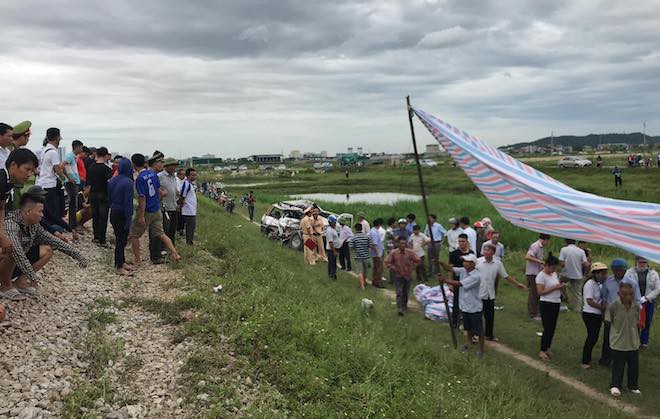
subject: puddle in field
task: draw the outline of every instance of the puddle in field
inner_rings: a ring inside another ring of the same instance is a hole
[[[277,183],[288,183],[286,184],[295,183],[300,183],[297,181],[290,181],[284,180],[280,182],[272,181],[274,182],[266,182],[244,183],[222,183],[222,186],[226,188],[229,187],[237,188],[246,187],[252,187],[269,185]]]
[[[345,204],[354,203],[363,203],[372,204],[391,205],[403,201],[420,201],[421,197],[417,195],[401,193],[383,192],[374,192],[372,193],[360,193],[348,194],[326,193],[316,193],[297,195],[290,195],[290,198],[299,199],[307,199],[315,201],[322,201]]]

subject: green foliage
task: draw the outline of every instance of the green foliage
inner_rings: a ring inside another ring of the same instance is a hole
[[[205,246],[214,240],[222,240],[224,252],[222,261],[207,260],[185,265],[186,280],[200,316],[183,324],[187,334],[210,344],[227,337],[237,352],[248,359],[247,372],[265,379],[283,398],[278,404],[279,411],[288,411],[291,416],[332,417],[519,417],[621,417],[620,413],[586,400],[542,373],[528,368],[492,351],[481,361],[452,350],[447,326],[425,320],[418,315],[397,317],[390,298],[372,289],[360,291],[353,277],[341,275],[337,282],[327,280],[323,264],[312,267],[303,265],[301,254],[266,240],[259,234],[256,226],[237,221],[208,200],[201,200],[198,219],[200,235]],[[225,367],[220,355],[195,354],[187,363],[191,386],[196,379],[222,374]],[[208,276],[215,263],[226,263],[230,273],[220,277]],[[366,317],[359,301],[365,297],[375,301],[375,309]],[[226,389],[219,388],[210,392],[212,402],[221,403],[227,395]],[[221,294],[213,294],[210,288],[219,282],[225,287]],[[463,208],[478,211],[466,200]]]
[[[87,383],[83,382],[78,385],[73,391],[64,398],[62,411],[60,412],[60,416],[68,419],[81,418],[94,418],[103,416],[88,412],[94,408],[95,401],[99,399],[109,399],[112,395],[112,386],[108,378],[104,378],[91,381]]]
[[[116,315],[112,312],[111,301],[107,299],[96,299],[92,305],[87,317],[88,325],[88,332],[83,336],[81,343],[84,350],[85,360],[88,364],[86,381],[81,380],[70,394],[65,397],[61,416],[68,418],[81,418],[102,417],[93,412],[95,400],[110,400],[114,393],[113,387],[105,371],[111,361],[115,361],[122,356],[124,348],[124,339],[111,337],[105,330],[106,326],[116,321]]]

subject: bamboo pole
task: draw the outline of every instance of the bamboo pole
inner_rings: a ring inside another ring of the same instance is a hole
[[[406,97],[408,117],[416,164],[418,177],[423,204],[427,222],[427,226],[430,219],[423,178],[416,141],[413,122],[413,111],[410,104],[410,96]],[[448,322],[451,333],[454,349],[457,349],[457,341],[456,332],[453,326],[452,314],[449,308],[448,302],[444,288],[444,284],[441,284],[440,288],[448,317]],[[440,272],[440,267],[439,262],[435,256],[435,252],[433,252],[433,257],[431,261],[437,273]],[[429,225],[429,233],[431,242],[434,243],[432,228]]]

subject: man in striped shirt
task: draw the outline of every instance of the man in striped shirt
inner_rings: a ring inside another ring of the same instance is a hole
[[[370,236],[364,232],[362,223],[358,222],[354,227],[355,229],[355,233],[353,237],[349,239],[349,244],[355,253],[356,269],[360,284],[361,289],[365,289],[366,285],[366,277],[368,274],[368,268],[370,256],[370,250],[373,248],[375,252],[375,246]]]
[[[20,209],[7,214],[5,220],[6,232],[12,244],[11,253],[11,261],[7,266],[3,265],[0,271],[0,282],[5,287],[12,278],[16,278],[11,288],[1,290],[3,295],[11,299],[17,299],[18,293],[37,296],[36,288],[41,277],[37,272],[49,261],[53,253],[53,249],[58,250],[77,260],[81,267],[87,266],[87,261],[77,249],[61,240],[45,230],[40,224],[43,214],[45,198],[45,192],[41,187],[35,186],[21,196]]]

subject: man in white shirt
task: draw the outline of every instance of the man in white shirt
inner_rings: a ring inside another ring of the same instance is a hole
[[[65,182],[65,187],[67,192],[68,204],[68,220],[70,227],[79,230],[77,222],[78,193],[82,190],[82,186],[77,164],[77,155],[82,151],[83,143],[79,140],[74,140],[72,143],[72,151],[66,154],[64,161],[64,173],[66,177]]]
[[[368,234],[371,239],[372,244],[371,251],[371,257],[373,265],[372,286],[379,288],[384,288],[382,282],[383,278],[384,246],[379,230],[382,225],[383,220],[379,218],[373,221],[373,226]]]
[[[495,246],[496,250],[494,256],[496,258],[501,260],[504,256],[505,251],[505,247],[500,241],[500,233],[497,231],[492,231],[491,235],[491,239],[483,243],[481,250],[481,254],[483,255],[484,249],[486,245],[491,245]]]
[[[446,234],[448,243],[448,252],[450,253],[454,251],[458,248],[458,237],[463,231],[459,228],[459,224],[457,218],[451,217],[448,221],[450,227]]]
[[[341,269],[343,270],[352,271],[350,252],[350,246],[349,241],[352,236],[353,238],[353,232],[350,226],[346,225],[346,219],[339,219],[340,228],[339,229],[339,241],[336,245],[336,247],[339,247],[339,261]]]
[[[566,287],[562,288],[562,295],[570,309],[576,312],[582,312],[582,296],[583,274],[583,268],[587,267],[589,263],[585,252],[575,244],[575,240],[569,239],[565,239],[566,246],[560,249],[559,259],[563,267],[560,277],[561,282],[567,283]]]
[[[46,136],[46,143],[41,152],[41,158],[39,174],[34,184],[46,190],[56,188],[58,181],[58,176],[62,175],[64,170],[64,165],[62,164],[58,150],[61,139],[60,130],[57,128],[48,128]]]
[[[182,169],[178,169],[176,177],[177,187],[177,193],[180,194],[185,178],[185,170],[181,168]],[[183,217],[181,214],[181,210],[179,207],[177,210],[178,217],[177,222],[177,230],[180,236],[184,236],[184,224]]]
[[[635,266],[627,270],[622,281],[627,282],[633,285],[634,295],[635,301],[645,308],[645,327],[640,332],[640,342],[642,350],[647,350],[650,338],[650,332],[652,320],[654,315],[655,301],[660,293],[660,276],[657,271],[650,267],[647,258],[640,256],[635,256]]]
[[[337,216],[331,214],[328,218],[328,226],[325,233],[326,243],[326,252],[328,259],[328,275],[331,280],[336,280],[337,278],[336,272],[337,268],[336,264],[339,248],[339,235],[336,229]]]
[[[430,239],[423,233],[421,233],[419,226],[415,224],[412,229],[412,234],[408,240],[409,245],[415,254],[420,260],[420,263],[416,267],[416,273],[418,282],[422,282],[426,280],[425,259],[425,255],[426,253],[425,248],[430,244]]]
[[[499,278],[503,278],[522,290],[527,290],[526,286],[509,276],[501,260],[494,256],[496,248],[493,244],[484,244],[482,252],[483,256],[477,259],[476,269],[481,273],[481,280],[479,294],[483,304],[483,313],[485,324],[485,328],[484,335],[487,340],[495,341],[499,340],[493,334],[494,324],[495,304],[496,292]]]
[[[476,355],[479,357],[483,356],[484,350],[484,339],[482,315],[483,304],[479,296],[481,277],[480,271],[476,269],[477,257],[473,254],[468,254],[461,257],[464,266],[460,268],[441,262],[440,263],[448,272],[448,279],[440,273],[439,278],[441,285],[445,283],[457,289],[461,288],[459,300],[459,307],[462,314],[464,329],[466,333],[466,344],[463,351],[466,351],[471,346],[474,337],[477,336],[479,348]],[[457,276],[459,280],[454,280]]]
[[[180,189],[178,186],[178,179],[175,174],[178,163],[176,159],[170,157],[164,160],[163,165],[164,170],[157,174],[162,189],[166,191],[166,194],[161,196],[161,202],[163,214],[163,228],[165,233],[169,238],[175,245],[178,219],[178,200],[180,193]],[[159,256],[162,249],[162,242],[159,240],[155,240],[158,246],[157,252]]]
[[[358,214],[358,221],[362,226],[362,232],[366,234],[369,234],[370,229],[370,225],[368,221],[366,220],[365,213],[361,210]]]
[[[63,219],[64,216],[65,200],[62,182],[60,181],[60,177],[64,178],[64,169],[67,163],[61,161],[60,155],[58,150],[61,139],[61,134],[59,128],[49,128],[46,133],[46,143],[41,153],[39,168],[39,174],[35,182],[35,186],[41,186],[46,192],[44,208],[44,221],[54,227],[58,232],[71,231],[75,241],[77,238],[77,233]]]
[[[437,267],[438,267],[437,260],[439,260],[439,254],[442,241],[447,232],[441,224],[437,222],[437,218],[435,214],[430,214],[428,218],[428,222],[423,233],[431,240],[428,247],[428,273],[432,277],[438,274]]]
[[[12,144],[12,140],[13,128],[9,125],[4,123],[0,123],[0,169],[4,169],[8,157],[11,151],[9,146]]]
[[[186,178],[183,183],[180,195],[182,201],[183,201],[181,209],[185,230],[186,243],[193,246],[193,242],[196,225],[196,218],[197,202],[194,184],[197,178],[197,171],[193,168],[187,168],[185,174],[186,174]]]
[[[386,243],[386,238],[387,232],[385,228],[383,227],[384,221],[383,219],[380,219],[381,223],[382,224],[378,226],[378,229],[377,229],[380,236],[381,241],[385,247]]]
[[[476,256],[477,251],[477,234],[475,230],[470,226],[470,222],[469,218],[464,216],[460,220],[460,228],[462,229],[462,233],[466,234],[468,236],[468,240],[470,248]]]

